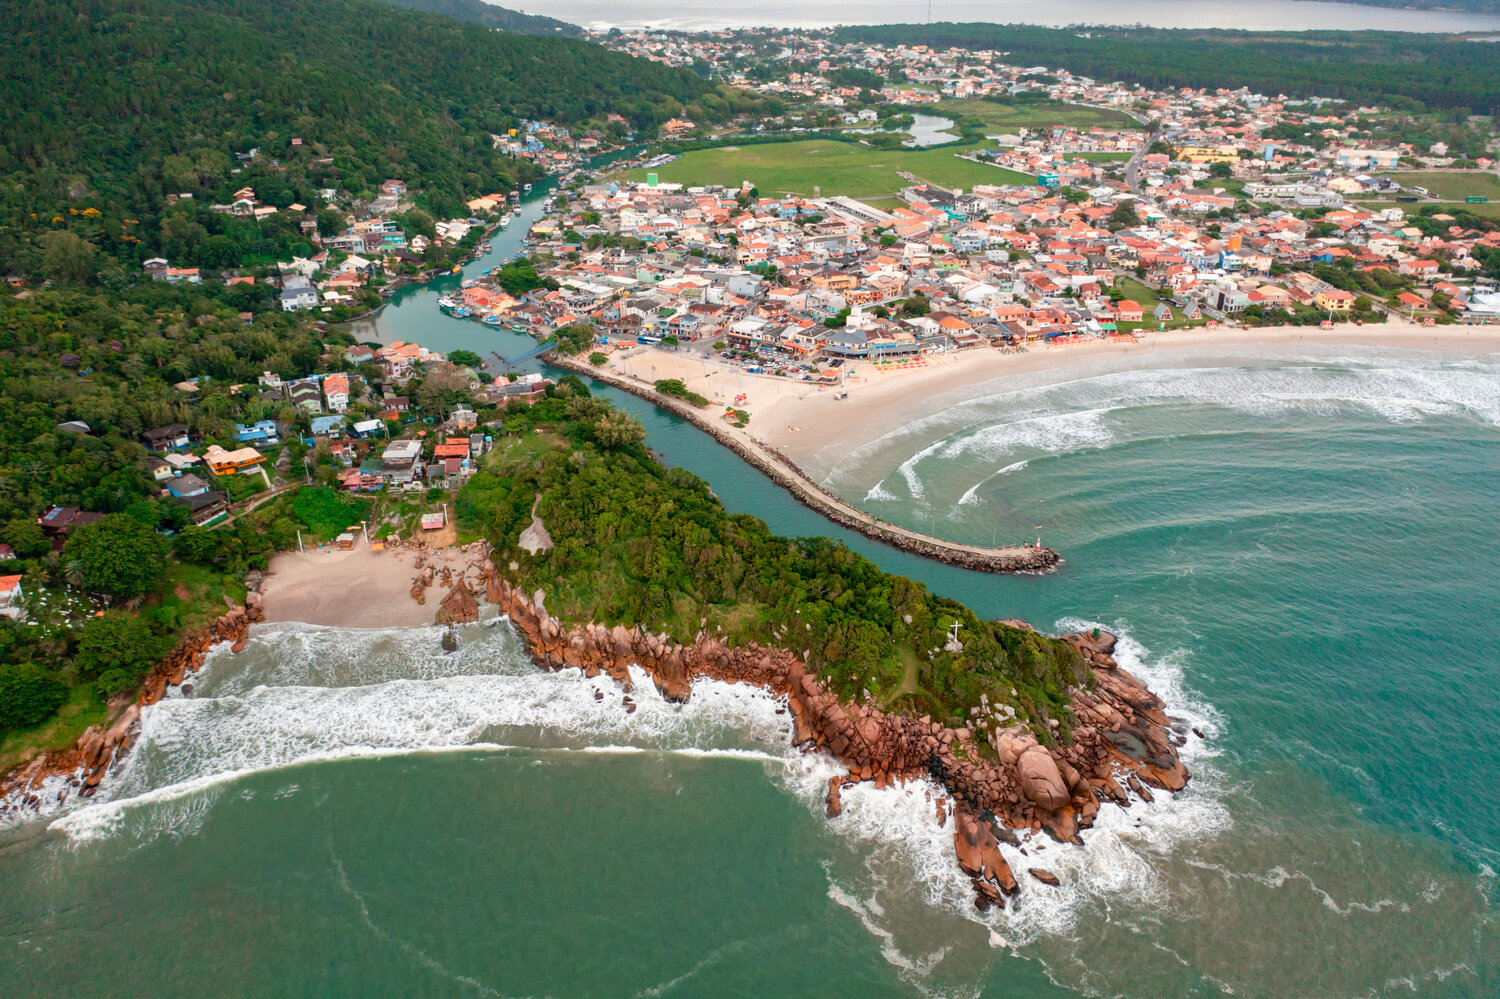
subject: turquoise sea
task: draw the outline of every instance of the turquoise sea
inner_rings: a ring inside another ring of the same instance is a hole
[[[1033,842],[1011,864],[1055,870],[1061,889],[1028,884],[1017,907],[984,917],[974,910],[923,788],[849,791],[841,818],[825,820],[821,796],[831,765],[788,750],[786,716],[756,691],[707,683],[681,708],[645,696],[632,715],[608,682],[533,670],[504,623],[466,628],[460,653],[444,656],[435,629],[368,631],[264,625],[242,655],[214,654],[191,692],[148,709],[139,746],[94,800],[0,832],[0,992],[8,996],[987,996],[1492,997],[1500,993],[1495,883],[1500,837],[1496,621],[1500,619],[1500,364],[1425,354],[1348,350],[1341,355],[1228,354],[1135,360],[1132,370],[1075,369],[969,391],[857,452],[824,455],[815,472],[888,518],[977,543],[1041,533],[1068,561],[1055,575],[1004,579],[931,564],[831,528],[690,426],[625,397],[665,459],[701,474],[732,510],[754,513],[785,534],[835,533],[891,571],[912,575],[992,616],[1021,616],[1048,630],[1096,622],[1123,634],[1122,659],[1208,737],[1186,747],[1194,782],[1174,799],[1104,811],[1082,848]],[[526,342],[428,313],[402,321],[487,350]]]

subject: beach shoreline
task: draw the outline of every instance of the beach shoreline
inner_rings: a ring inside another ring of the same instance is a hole
[[[925,366],[885,371],[862,359],[850,362],[842,385],[825,386],[768,375],[751,374],[734,365],[685,352],[643,347],[617,352],[597,374],[627,378],[648,389],[659,379],[676,378],[720,408],[732,405],[752,413],[749,425],[741,430],[724,421],[725,430],[783,455],[817,478],[835,464],[829,457],[849,453],[890,431],[950,405],[959,396],[982,387],[1000,387],[1009,379],[1078,367],[1099,367],[1113,361],[1136,363],[1142,357],[1182,359],[1196,353],[1229,357],[1266,351],[1327,350],[1331,348],[1400,350],[1475,358],[1500,353],[1500,326],[1422,326],[1401,321],[1378,325],[1342,324],[1328,330],[1312,327],[1172,330],[1139,334],[1135,339],[1088,341],[1059,348],[1033,344],[1020,353],[980,348],[925,358]],[[704,417],[717,418],[715,408],[705,408]]]
[[[265,623],[297,623],[346,628],[407,628],[435,626],[438,606],[448,587],[441,582],[447,572],[455,582],[461,576],[473,587],[480,586],[480,566],[486,557],[483,545],[429,549],[410,544],[375,550],[361,539],[353,550],[339,550],[331,547],[278,553],[271,561],[262,584],[261,599]],[[413,587],[427,566],[433,570],[434,581],[421,604],[413,597]]]

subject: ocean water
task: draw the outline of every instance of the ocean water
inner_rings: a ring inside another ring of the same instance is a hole
[[[1207,735],[1185,749],[1195,779],[1183,793],[1104,812],[1081,848],[1035,839],[1005,849],[1025,888],[1016,906],[984,917],[974,910],[924,786],[848,792],[840,819],[823,818],[821,795],[833,765],[789,750],[787,717],[772,698],[745,687],[703,683],[686,706],[661,704],[643,684],[634,715],[608,680],[534,670],[504,623],[467,627],[458,654],[443,655],[437,630],[374,631],[262,625],[243,654],[214,653],[194,688],[146,711],[140,744],[94,800],[0,832],[0,980],[7,995],[694,996],[698,995],[1490,997],[1500,993],[1494,873],[1500,858],[1496,621],[1500,616],[1500,364],[1415,353],[1351,351],[1132,358],[1132,369],[1072,369],[957,393],[857,452],[829,452],[813,463],[830,484],[890,519],[977,543],[1042,534],[1068,561],[1049,577],[999,578],[931,564],[829,527],[688,425],[623,396],[665,458],[702,474],[731,509],[755,513],[786,534],[832,533],[881,563],[996,616],[1020,616],[1051,630],[1097,622],[1124,634],[1120,658]],[[1059,890],[1028,882],[1029,865],[1057,872]]]

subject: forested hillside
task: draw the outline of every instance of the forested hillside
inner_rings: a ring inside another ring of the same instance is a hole
[[[6,39],[0,85],[0,272],[40,273],[42,248],[37,236],[66,227],[105,255],[132,262],[162,251],[166,194],[223,199],[247,178],[235,175],[235,154],[259,147],[267,173],[257,194],[270,204],[310,203],[319,186],[369,193],[386,176],[405,179],[429,209],[454,213],[466,199],[531,178],[538,168],[499,154],[490,138],[526,117],[601,124],[614,111],[646,135],[674,114],[710,122],[726,118],[742,98],[699,77],[573,39],[514,35],[370,0],[74,0],[48,4],[0,0]]]
[[[1068,733],[1067,687],[1087,680],[1088,669],[1070,647],[1035,633],[980,619],[961,603],[932,593],[920,583],[883,572],[873,563],[830,538],[780,538],[755,516],[728,513],[705,482],[683,469],[664,467],[647,452],[640,422],[589,393],[578,377],[568,375],[541,404],[505,417],[506,438],[459,494],[454,513],[460,524],[491,539],[498,564],[512,564],[507,576],[522,590],[545,589],[549,611],[565,620],[635,625],[666,632],[676,641],[690,643],[700,631],[739,645],[755,642],[803,651],[825,688],[847,702],[871,697],[879,705],[961,724],[981,699],[1012,705],[1018,717],[1046,733],[1053,718]],[[519,548],[520,533],[531,523],[534,509],[557,545],[534,555]],[[963,635],[961,646],[949,644],[955,622]]]
[[[1500,102],[1500,58],[1491,45],[1448,36],[1383,32],[1305,32],[1289,33],[1140,28],[1055,29],[1035,26],[945,22],[941,23],[846,27],[835,32],[847,40],[891,44],[917,44],[1003,51],[1012,65],[1040,64],[1103,80],[1137,83],[1153,88],[1248,88],[1264,93],[1327,97],[1408,107],[1415,101],[1433,108],[1467,107],[1484,114]]]
[[[438,14],[502,31],[526,34],[556,34],[571,37],[580,37],[584,33],[580,27],[545,15],[528,14],[487,3],[482,0],[382,0],[395,6]]]

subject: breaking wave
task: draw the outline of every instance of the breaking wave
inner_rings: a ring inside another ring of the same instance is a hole
[[[977,393],[902,425],[851,451],[826,477],[831,484],[857,473],[879,455],[899,455],[902,448],[926,441],[893,469],[913,498],[924,495],[923,469],[930,462],[948,466],[960,460],[979,466],[1005,464],[993,474],[1017,468],[1017,459],[1106,447],[1141,436],[1132,426],[1138,417],[1171,407],[1207,407],[1236,414],[1267,417],[1294,411],[1328,414],[1364,412],[1398,424],[1452,416],[1500,427],[1500,365],[1491,361],[1434,359],[1429,354],[1380,354],[1315,358],[1303,356],[1259,357],[1256,362],[1173,368],[1139,368],[1080,375],[1077,368],[1063,372],[1065,379],[993,391],[994,382],[978,387]],[[1181,433],[1181,421],[1170,419],[1144,430],[1147,437]],[[891,499],[887,476],[869,491],[869,499]],[[958,501],[962,505],[976,503],[979,481]]]
[[[687,705],[662,701],[643,672],[634,673],[634,713],[627,710],[624,693],[609,677],[586,678],[580,670],[540,671],[530,663],[509,627],[465,628],[461,652],[446,656],[437,648],[441,628],[371,631],[260,625],[243,654],[211,656],[192,693],[164,700],[144,711],[137,745],[92,801],[70,803],[49,827],[77,843],[120,834],[139,841],[193,835],[219,799],[248,774],[340,760],[421,753],[494,752],[692,755],[753,764],[819,817],[829,778],[844,770],[827,756],[802,754],[791,746],[791,720],[783,702],[752,685],[699,681]],[[1183,752],[1196,777],[1188,790],[1125,810],[1105,807],[1081,848],[1031,838],[1001,849],[1016,870],[1043,864],[1063,878],[1062,889],[1024,891],[1011,907],[984,920],[997,940],[1017,948],[1048,934],[1066,933],[1083,909],[1104,895],[1148,904],[1164,890],[1153,861],[1186,837],[1208,836],[1228,827],[1228,815],[1213,796],[1209,746],[1194,738]],[[881,940],[881,951],[904,977],[922,978],[944,958],[938,947],[907,955],[878,898],[889,890],[913,894],[925,904],[975,919],[970,887],[953,860],[951,827],[939,827],[933,802],[941,791],[924,781],[884,790],[864,783],[843,792],[843,814],[825,827],[876,876],[869,883],[851,884],[831,875],[829,897],[851,911]],[[1125,635],[1117,657],[1167,699],[1171,710],[1212,735],[1220,723],[1212,709],[1189,698],[1171,658],[1153,658]]]

